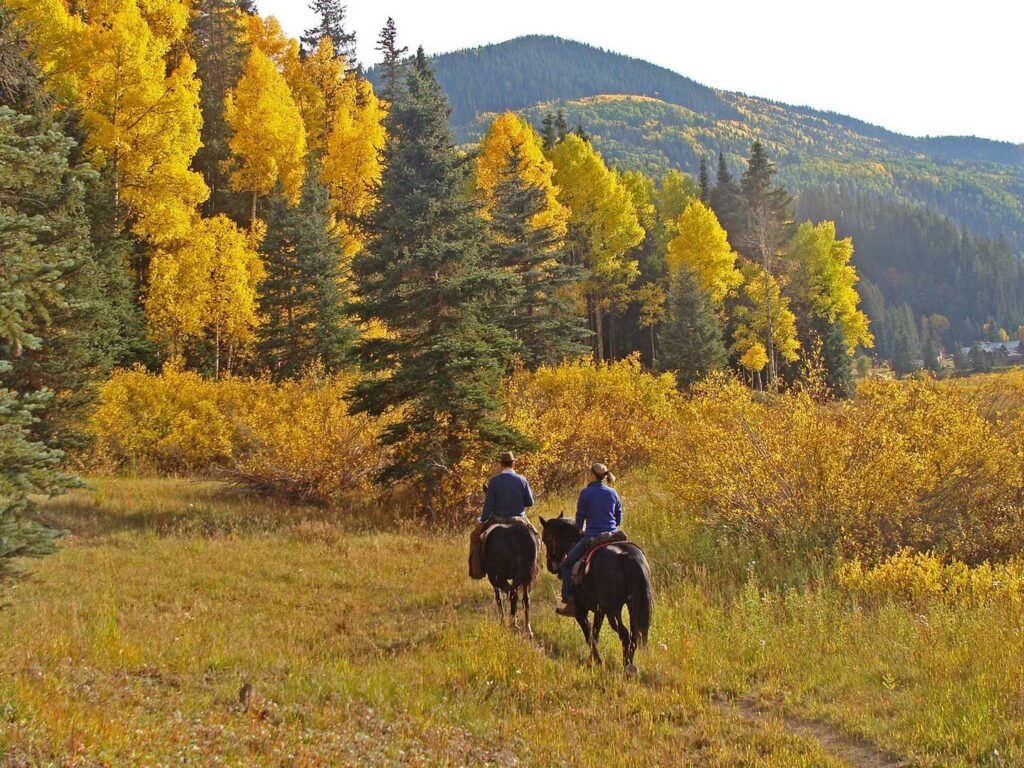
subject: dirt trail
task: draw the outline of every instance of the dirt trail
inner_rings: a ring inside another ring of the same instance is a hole
[[[910,764],[880,749],[868,740],[845,733],[824,721],[803,718],[784,711],[781,706],[766,705],[749,696],[739,699],[721,698],[717,699],[720,706],[738,712],[743,719],[761,724],[780,720],[785,729],[799,736],[817,741],[828,754],[854,768],[910,768]]]

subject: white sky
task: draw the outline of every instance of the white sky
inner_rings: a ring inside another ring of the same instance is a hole
[[[349,0],[349,24],[358,34],[360,60],[368,66],[379,56],[372,48],[388,15],[395,17],[401,43],[413,49],[421,43],[429,54],[502,41],[525,34],[551,34],[581,41],[656,63],[711,86],[847,114],[909,135],[973,135],[1024,143],[1024,4],[1017,0],[840,0],[674,0],[623,0],[613,3],[600,0],[517,0],[498,2],[455,0]],[[261,14],[277,16],[287,32],[296,37],[313,22],[305,0],[256,0]]]

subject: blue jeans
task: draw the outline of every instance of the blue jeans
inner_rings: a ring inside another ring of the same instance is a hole
[[[575,564],[583,555],[591,543],[589,538],[585,537],[579,540],[567,553],[559,567],[559,573],[562,580],[561,596],[563,601],[567,602],[571,600],[573,595],[572,575],[572,569]]]

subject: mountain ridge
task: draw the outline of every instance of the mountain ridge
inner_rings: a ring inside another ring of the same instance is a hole
[[[1024,254],[1024,145],[976,137],[912,137],[839,113],[792,105],[708,86],[661,66],[585,44],[552,36],[534,35],[434,56],[431,61],[452,105],[451,122],[457,141],[467,144],[479,140],[495,114],[508,110],[519,112],[538,127],[546,111],[564,108],[571,125],[580,120],[608,162],[658,175],[673,167],[694,174],[702,156],[712,158],[721,152],[734,172],[741,172],[752,140],[761,139],[780,168],[780,179],[796,193],[823,186],[838,187],[904,203],[922,205],[985,237],[1005,239],[1018,254]]]

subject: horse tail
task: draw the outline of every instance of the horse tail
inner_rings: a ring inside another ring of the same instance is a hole
[[[649,569],[645,556],[636,548],[623,562],[626,578],[626,596],[630,622],[631,641],[635,646],[646,645],[653,611],[653,594]]]

